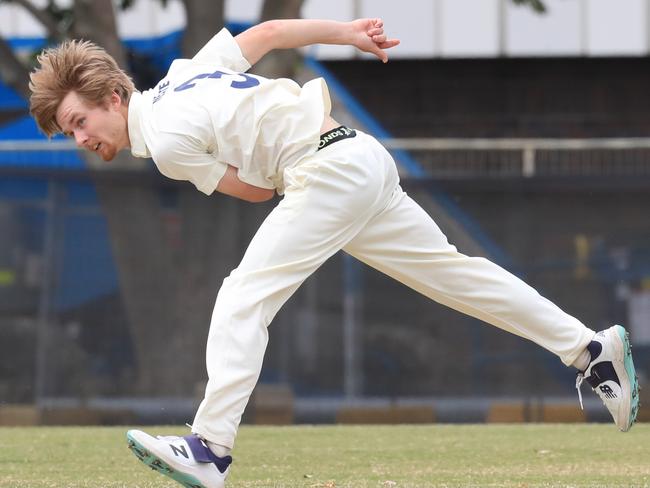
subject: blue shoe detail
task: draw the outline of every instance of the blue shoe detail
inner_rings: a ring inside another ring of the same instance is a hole
[[[138,459],[152,469],[173,479],[187,488],[207,488],[193,476],[182,473],[172,468],[165,462],[143,447],[136,439],[131,436],[130,431],[126,434],[128,442],[128,447]]]
[[[616,325],[616,330],[624,346],[624,364],[630,385],[631,398],[630,407],[630,418],[628,426],[628,430],[635,421],[638,413],[639,405],[639,387],[631,352],[631,346],[628,332],[621,325]]]

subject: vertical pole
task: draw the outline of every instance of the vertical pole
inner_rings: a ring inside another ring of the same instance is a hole
[[[498,0],[497,10],[498,9],[497,17],[498,55],[504,58],[507,54],[507,9],[506,0]]]
[[[644,3],[645,13],[645,30],[646,50],[646,54],[650,56],[650,1],[646,0]]]
[[[522,175],[528,178],[534,176],[536,171],[535,152],[535,147],[530,145],[526,145],[523,150],[522,165]]]
[[[45,225],[43,243],[43,263],[41,287],[38,309],[36,336],[36,356],[35,379],[35,402],[37,406],[41,405],[46,394],[47,368],[47,348],[51,314],[53,271],[54,273],[54,255],[56,224],[57,185],[54,181],[49,181],[47,199],[44,205],[45,217]]]
[[[443,57],[443,31],[444,27],[443,18],[443,9],[442,0],[434,0],[434,17],[433,21],[434,31],[434,47],[433,49],[434,57]]]
[[[362,281],[360,264],[353,258],[347,254],[343,254],[343,329],[344,380],[344,393],[347,398],[355,398],[361,394],[363,381],[362,366],[363,362],[362,357],[363,353],[362,344]]]
[[[588,0],[580,0],[580,9],[579,13],[580,17],[580,51],[582,56],[587,56],[589,48],[589,13]]]
[[[353,18],[357,19],[363,17],[362,9],[361,4],[361,0],[353,0]]]
[[[358,19],[364,17],[362,11],[361,0],[352,0],[352,9],[353,19]],[[361,52],[357,49],[353,49],[353,59],[357,59],[361,58]]]

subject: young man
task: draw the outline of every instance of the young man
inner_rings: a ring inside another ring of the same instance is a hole
[[[223,487],[230,468],[230,453],[244,409],[258,378],[267,342],[267,327],[281,306],[311,273],[341,249],[436,301],[535,342],[580,371],[578,385],[584,377],[602,399],[620,430],[627,431],[635,420],[638,406],[638,387],[626,331],[617,325],[596,334],[511,274],[485,259],[465,256],[455,249],[430,217],[401,190],[393,158],[372,136],[340,125],[330,117],[330,99],[323,79],[315,79],[301,87],[288,79],[270,80],[245,72],[271,49],[297,47],[317,43],[350,44],[387,62],[386,50],[400,42],[386,37],[380,19],[361,19],[345,23],[315,20],[281,20],[262,23],[233,38],[224,28],[190,60],[174,60],[166,77],[154,88],[139,94],[128,77],[103,50],[89,43],[69,42],[40,54],[40,67],[31,74],[31,111],[46,135],[60,131],[76,139],[78,145],[110,161],[120,149],[130,148],[135,157],[152,157],[160,171],[168,177],[192,182],[201,191],[210,195],[214,190],[250,201],[265,201],[276,192],[284,197],[255,234],[239,266],[224,281],[216,300],[207,346],[208,385],[188,437],[153,437],[141,431],[128,431],[129,446],[142,462],[190,487]]]

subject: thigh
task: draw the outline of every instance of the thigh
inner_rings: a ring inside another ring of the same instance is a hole
[[[453,245],[449,243],[447,237],[429,215],[399,187],[394,192],[391,202],[382,212],[371,219],[363,229],[344,247],[345,251],[362,261],[383,272],[402,281],[401,277],[405,272],[416,273],[419,269],[423,274],[431,271],[420,269],[423,263],[430,265],[438,261],[462,256]]]
[[[344,140],[331,145],[300,164],[284,171],[285,196],[265,220],[252,240],[236,272],[255,272],[268,267],[279,273],[287,264],[293,269],[312,270],[354,238],[366,223],[385,208],[397,183],[397,173],[393,161],[374,139],[362,133],[357,138]]]
[[[372,219],[344,249],[352,255],[430,298],[440,303],[535,342],[561,357],[565,364],[571,364],[577,354],[594,334],[580,322],[543,297],[534,289],[506,270],[482,257],[470,257],[458,252],[428,215],[411,199],[400,192],[386,211]]]

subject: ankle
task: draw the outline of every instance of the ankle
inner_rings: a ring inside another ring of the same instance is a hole
[[[582,352],[578,355],[576,359],[572,364],[573,367],[577,368],[580,372],[584,372],[588,367],[591,360],[591,355],[588,349],[584,348]]]
[[[206,441],[206,443],[209,449],[217,456],[221,458],[228,456],[231,452],[231,449],[228,447],[208,441]]]

